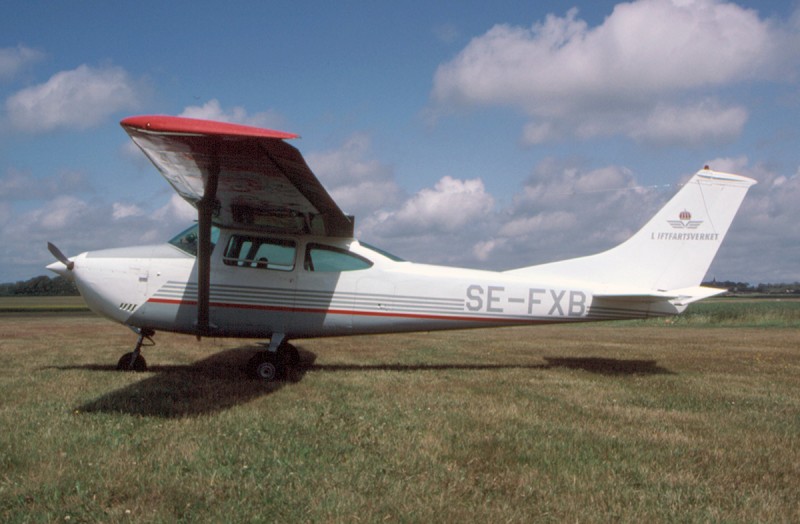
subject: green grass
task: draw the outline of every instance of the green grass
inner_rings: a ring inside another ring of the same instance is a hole
[[[2,296],[0,299],[0,313],[59,312],[86,312],[89,310],[81,296],[32,297],[24,296],[11,296],[13,297]]]
[[[765,327],[800,328],[800,299],[794,298],[780,299],[772,298],[768,299],[730,298],[720,298],[698,302],[690,305],[684,313],[675,317],[656,318],[648,320],[645,324],[657,325],[664,323],[677,326],[719,327]],[[641,321],[625,321],[625,325],[638,325]]]
[[[299,342],[306,368],[296,382],[272,385],[246,379],[243,371],[251,341],[207,339],[157,333],[157,346],[146,351],[151,371],[137,375],[112,371],[117,358],[135,343],[130,330],[86,314],[0,315],[0,518],[4,522],[351,521],[457,522],[759,521],[788,522],[800,520],[800,439],[800,332],[792,328],[735,328],[657,323],[581,325],[312,340]]]
[[[677,323],[757,327],[800,327],[800,299],[717,299],[691,305],[684,314],[675,318]]]

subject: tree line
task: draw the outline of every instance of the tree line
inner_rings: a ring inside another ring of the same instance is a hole
[[[51,278],[47,276],[38,276],[25,281],[18,281],[14,283],[4,283],[0,284],[0,296],[76,296],[80,294],[74,282],[62,276]]]
[[[712,280],[712,281],[703,283],[704,286],[714,287],[726,289],[732,294],[749,294],[772,295],[800,295],[800,282],[788,283],[762,283],[754,285],[745,282],[723,281]]]

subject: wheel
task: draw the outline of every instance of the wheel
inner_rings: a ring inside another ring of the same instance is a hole
[[[275,381],[281,379],[284,371],[284,367],[281,361],[276,354],[265,351],[260,351],[253,356],[250,360],[249,365],[250,372],[255,378],[266,381]]]
[[[117,364],[117,370],[128,371],[143,372],[147,370],[147,365],[144,358],[141,354],[135,355],[132,351],[123,355],[119,360]]]

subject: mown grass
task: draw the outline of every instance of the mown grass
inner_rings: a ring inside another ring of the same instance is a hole
[[[90,310],[80,296],[55,296],[51,297],[21,296],[0,296],[0,314],[7,313],[52,312],[86,312]]]
[[[266,521],[551,521],[800,521],[797,487],[800,483],[800,332],[792,328],[704,328],[665,324],[555,326],[303,341],[299,344],[306,368],[294,383],[271,385],[247,379],[243,371],[252,341],[204,339],[158,333],[158,346],[147,351],[151,372],[129,375],[112,371],[118,356],[132,346],[135,336],[126,329],[87,314],[0,315],[0,517],[5,522],[102,521],[171,522]]]
[[[778,298],[760,299],[738,298],[720,298],[698,302],[690,305],[684,313],[679,316],[648,320],[652,324],[666,323],[680,326],[717,327],[767,327],[800,328],[800,299],[794,298]],[[639,322],[630,322],[629,325],[634,325]]]

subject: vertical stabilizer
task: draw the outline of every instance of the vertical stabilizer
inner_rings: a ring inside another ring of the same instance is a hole
[[[746,177],[714,171],[706,168],[696,173],[664,207],[631,238],[612,249],[595,255],[514,270],[510,272],[528,277],[541,277],[588,281],[609,289],[665,291],[695,287],[700,284],[720,246],[747,191],[756,181]]]

